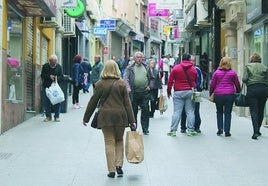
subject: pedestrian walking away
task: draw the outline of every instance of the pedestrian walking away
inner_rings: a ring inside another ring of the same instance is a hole
[[[45,89],[51,86],[52,82],[55,82],[57,78],[58,83],[59,82],[63,79],[63,73],[61,65],[57,63],[58,59],[56,55],[51,55],[49,58],[49,63],[47,63],[43,65],[41,73],[41,77],[43,81],[43,95],[45,107],[45,113],[46,119],[45,117],[44,122],[48,122],[52,120],[51,109],[52,111],[52,105],[49,99],[46,94]],[[60,115],[61,103],[60,103],[53,105],[54,111],[54,121],[58,122],[61,120],[59,119]]]
[[[195,132],[194,127],[195,116],[194,113],[195,104],[194,103],[191,99],[193,92],[192,88],[197,88],[196,87],[197,76],[197,72],[191,60],[191,55],[188,53],[186,53],[182,55],[182,60],[180,64],[174,66],[170,74],[168,81],[167,91],[168,99],[172,96],[171,92],[172,88],[174,89],[173,98],[173,112],[171,124],[170,131],[167,135],[172,137],[176,136],[176,134],[179,122],[181,118],[183,108],[185,107],[185,109],[187,117],[187,135],[189,136],[193,136],[197,135],[197,132]],[[188,82],[186,74],[187,73],[189,77],[189,82],[190,80],[193,87],[191,87]],[[185,74],[184,69],[186,72]]]
[[[126,84],[120,77],[120,71],[115,61],[114,60],[110,60],[105,63],[104,68],[101,74],[101,79],[95,85],[95,90],[91,98],[88,103],[83,119],[83,125],[86,126],[98,105],[100,104],[98,119],[98,124],[97,128],[101,128],[104,137],[105,145],[105,149],[108,171],[109,172],[107,176],[114,179],[116,172],[118,177],[123,177],[123,170],[122,170],[124,159],[124,146],[123,137],[125,129],[130,123],[131,130],[136,130],[136,122],[127,90]],[[106,100],[104,104],[102,104],[102,100]],[[110,91],[112,86],[113,90],[114,91]]]
[[[244,68],[242,81],[247,84],[247,93],[246,95],[249,106],[251,117],[253,129],[253,134],[252,139],[256,140],[260,136],[261,136],[260,128],[262,124],[264,116],[264,112],[265,104],[267,100],[268,84],[268,68],[263,64],[260,62],[262,61],[260,55],[256,53],[253,53],[250,57],[249,64],[247,64]]]
[[[231,68],[231,58],[229,57],[223,57],[220,62],[218,69],[214,72],[210,85],[209,95],[213,94],[214,92],[214,100],[216,107],[217,113],[216,111],[217,119],[217,129],[218,127],[217,135],[222,135],[224,130],[226,138],[231,136],[230,130],[231,128],[231,118],[234,100],[234,94],[240,92],[241,90],[240,83],[238,79],[237,73],[233,70]]]
[[[80,55],[76,55],[73,59],[72,74],[73,90],[72,99],[73,107],[74,109],[78,109],[82,107],[83,106],[79,104],[79,92],[82,88],[84,83],[84,70],[82,66],[81,65],[82,56]]]
[[[200,107],[200,102],[195,102],[195,107],[194,112],[195,118],[194,129],[197,133],[201,133],[200,127],[201,125]],[[193,55],[191,58],[191,59],[193,63],[195,66],[197,73],[197,77],[196,88],[198,92],[201,92],[202,90],[203,80],[203,76],[201,71],[199,67],[195,65],[195,59]],[[186,114],[185,109],[183,109],[181,119],[181,133],[185,133],[187,128],[186,125],[186,121],[187,117]]]
[[[83,67],[84,73],[84,77],[83,88],[83,92],[86,93],[86,92],[89,93],[89,90],[88,90],[90,86],[90,72],[92,69],[91,65],[88,60],[88,58],[83,58],[83,62],[82,60],[81,65]]]
[[[140,52],[136,52],[134,57],[135,63],[134,63],[126,68],[124,76],[124,79],[127,85],[128,92],[130,93],[130,98],[131,100],[134,113],[135,119],[138,123],[137,117],[138,111],[138,107],[140,107],[141,111],[141,116],[140,121],[143,133],[145,135],[149,134],[149,120],[150,114],[149,110],[150,88],[149,84],[150,82],[150,78],[147,69],[146,65],[142,62],[143,56],[144,55]]]

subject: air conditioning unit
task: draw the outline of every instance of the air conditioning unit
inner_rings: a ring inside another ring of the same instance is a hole
[[[66,14],[64,14],[63,17],[63,32],[64,36],[75,36],[75,19],[70,17]]]
[[[56,27],[60,26],[59,25],[56,20],[56,17],[43,17],[43,19],[40,25],[41,26],[47,28]]]

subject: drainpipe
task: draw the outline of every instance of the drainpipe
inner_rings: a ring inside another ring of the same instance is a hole
[[[3,21],[3,5],[1,0],[0,2],[0,28],[1,32],[3,29],[2,25]],[[2,32],[0,35],[0,58],[2,61]],[[1,87],[5,87],[2,84],[2,63],[0,66],[0,79]],[[0,104],[2,105],[2,88],[0,91]],[[2,123],[2,119],[0,119],[0,135],[2,132],[2,127],[1,129]],[[0,118],[4,118],[2,116],[2,107],[1,105],[0,107]]]

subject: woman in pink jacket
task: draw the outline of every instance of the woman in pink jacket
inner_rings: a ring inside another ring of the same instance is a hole
[[[223,57],[220,62],[218,69],[214,72],[210,85],[210,92],[209,90],[210,96],[213,92],[214,94],[214,101],[216,105],[217,115],[217,122],[218,130],[217,135],[219,135],[223,134],[223,129],[225,133],[226,138],[227,137],[231,136],[230,130],[231,124],[231,116],[234,99],[234,95],[236,92],[240,92],[240,83],[238,79],[238,77],[235,71],[231,69],[231,58],[227,57]]]

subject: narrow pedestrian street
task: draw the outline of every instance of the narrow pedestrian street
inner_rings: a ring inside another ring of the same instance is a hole
[[[261,127],[262,136],[257,140],[251,140],[252,128],[250,118],[240,117],[233,113],[232,118],[231,137],[217,136],[216,117],[215,105],[204,98],[200,108],[202,121],[201,128],[202,133],[197,136],[190,137],[178,131],[177,137],[166,136],[169,129],[173,110],[172,105],[172,98],[169,102],[168,110],[161,116],[157,110],[154,118],[150,119],[150,131],[149,135],[144,136],[145,158],[141,164],[131,164],[125,161],[123,168],[125,177],[112,179],[107,177],[107,172],[102,131],[82,126],[82,118],[88,101],[92,93],[92,89],[89,93],[80,93],[81,102],[84,107],[80,109],[72,109],[70,96],[68,102],[68,112],[60,115],[61,122],[43,122],[43,116],[38,115],[10,130],[0,136],[0,186],[7,186],[113,186],[227,186],[266,186],[268,182],[267,169],[268,145],[268,128]],[[138,132],[142,127],[138,126]]]

